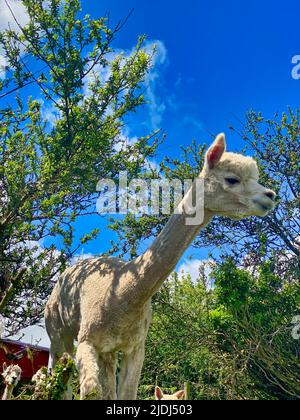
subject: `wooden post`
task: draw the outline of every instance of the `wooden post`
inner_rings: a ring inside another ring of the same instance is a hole
[[[191,400],[191,387],[189,382],[185,382],[184,384],[185,400]]]

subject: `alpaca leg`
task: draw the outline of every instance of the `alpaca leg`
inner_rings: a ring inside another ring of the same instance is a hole
[[[72,358],[73,354],[73,348],[74,346],[73,337],[69,336],[62,331],[60,331],[59,335],[57,334],[54,336],[52,333],[51,340],[50,354],[51,362],[52,372],[57,364],[65,353],[68,353]],[[71,377],[66,385],[67,389],[61,396],[61,400],[72,400],[73,395],[72,388],[72,382],[73,378]]]
[[[52,304],[48,303],[45,309],[45,319],[46,329],[51,341],[50,355],[52,362],[52,367],[54,368],[57,362],[64,352],[66,352],[70,355],[74,354],[73,353],[73,345],[74,337],[71,336],[69,332],[64,330],[64,327],[60,316],[59,309],[57,304]]]
[[[102,388],[99,382],[99,358],[98,354],[96,350],[92,345],[87,342],[83,342],[78,345],[76,355],[76,359],[79,372],[80,388],[80,399],[82,400],[87,398],[98,399],[102,399]]]
[[[66,384],[66,389],[64,393],[63,392],[61,400],[72,400],[73,398],[73,394],[72,383],[74,378],[73,374],[70,374],[68,380]],[[66,353],[72,358],[74,351],[74,345],[73,338],[69,336],[68,338],[65,334],[64,339],[64,345],[63,343],[64,349],[64,353]]]
[[[62,356],[64,353],[68,353],[71,357],[73,354],[73,337],[69,336],[62,331],[59,332],[61,333],[50,336],[51,342],[50,356],[52,361],[52,368],[54,368],[58,361]]]
[[[51,360],[51,366],[53,370],[55,366],[62,355],[63,355],[64,349],[62,340],[58,337],[54,338],[51,338],[50,356]]]
[[[99,357],[99,381],[101,385],[102,389],[102,398],[105,400],[117,400],[116,385],[116,367],[117,357],[116,353],[102,353]]]
[[[137,396],[138,386],[143,365],[145,353],[145,343],[143,342],[138,346],[129,354],[124,354],[121,363],[121,368],[119,376],[118,387],[118,399],[123,400],[136,400]]]

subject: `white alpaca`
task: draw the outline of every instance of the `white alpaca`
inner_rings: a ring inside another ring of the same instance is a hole
[[[7,366],[5,362],[3,365],[3,371],[2,375],[4,379],[5,387],[6,385],[5,390],[3,396],[2,395],[2,400],[11,400],[13,395],[13,391],[16,386],[20,380],[22,371],[20,367],[16,365],[13,365]]]
[[[31,380],[35,385],[35,389],[38,390],[44,385],[47,378],[48,377],[47,372],[47,368],[43,367],[42,367],[34,374]]]
[[[164,394],[160,387],[156,386],[155,389],[155,399],[158,400],[181,400],[185,399],[185,391],[183,390],[178,391],[175,393],[170,395],[166,394]]]
[[[40,368],[33,376],[31,380],[34,384],[34,392],[31,399],[33,400],[46,399],[52,399],[52,390],[55,389],[55,399],[68,400],[72,400],[72,382],[74,378],[75,365],[73,360],[69,354],[66,353],[60,358],[59,363],[60,365],[58,369],[54,370],[51,375],[48,372],[47,368],[45,367]],[[58,385],[60,393],[58,392]]]
[[[31,380],[34,384],[34,390],[33,399],[36,399],[39,395],[44,390],[46,381],[48,376],[47,373],[47,369],[46,367],[42,367],[34,374]]]
[[[45,315],[47,330],[51,340],[51,354],[54,365],[63,352],[72,353],[74,340],[78,340],[76,358],[79,370],[81,395],[82,399],[91,394],[100,399],[136,399],[139,380],[144,358],[145,342],[151,318],[151,298],[158,290],[174,269],[183,254],[201,230],[217,215],[240,219],[251,216],[264,216],[274,208],[275,193],[259,184],[259,174],[257,164],[252,158],[226,152],[225,135],[219,135],[207,153],[204,169],[199,176],[205,184],[204,202],[197,203],[198,208],[204,207],[203,223],[196,225],[190,225],[191,209],[188,204],[190,198],[198,187],[197,181],[180,204],[183,213],[172,215],[168,223],[146,252],[135,260],[127,262],[116,258],[103,257],[82,261],[65,271],[58,281],[46,306]],[[117,352],[123,352],[117,389],[116,382]]]

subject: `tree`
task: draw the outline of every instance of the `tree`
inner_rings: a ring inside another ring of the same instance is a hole
[[[211,254],[218,264],[213,276],[215,284],[213,291],[207,294],[185,280],[175,287],[173,283],[164,287],[155,300],[156,313],[150,334],[143,383],[140,391],[142,396],[157,379],[165,387],[177,387],[187,380],[192,382],[193,398],[250,399],[299,399],[299,342],[291,337],[292,321],[300,312],[299,257],[300,247],[299,198],[300,194],[299,169],[300,147],[299,112],[290,110],[280,116],[275,115],[273,120],[267,120],[259,113],[249,112],[240,134],[245,142],[245,150],[258,161],[262,183],[277,191],[277,205],[275,210],[263,219],[255,218],[237,221],[216,217],[194,242],[193,247],[219,248],[220,252]],[[113,227],[119,234],[118,248],[124,253],[128,252],[135,253],[141,241],[157,235],[165,225],[167,217],[162,215],[158,217],[145,215],[138,218],[129,215],[126,220],[117,222]],[[161,166],[161,171],[166,178],[194,179],[203,167],[205,146],[194,143],[183,151],[181,159],[165,159]],[[197,310],[191,303],[182,306],[179,295],[188,295],[192,291],[194,302],[198,302]],[[206,313],[203,307],[203,302],[207,303]]]
[[[216,329],[215,318],[219,312],[219,306],[216,299],[216,291],[208,288],[207,277],[203,271],[195,281],[187,274],[173,274],[169,281],[164,284],[161,290],[155,297],[153,303],[154,314],[147,341],[145,360],[139,392],[140,397],[147,399],[153,395],[154,386],[156,383],[164,389],[171,392],[183,386],[184,382],[188,381],[191,385],[191,398],[197,400],[222,400],[251,399],[261,394],[252,387],[253,383],[247,371],[241,371],[238,360],[238,355],[223,350],[220,344],[223,333],[220,328]]]
[[[263,392],[271,399],[299,399],[300,391],[300,379],[299,344],[292,333],[292,319],[300,312],[300,288],[298,282],[290,282],[290,278],[274,274],[273,263],[268,261],[261,265],[257,276],[253,275],[236,267],[232,259],[227,259],[213,274],[219,306],[219,313],[215,318],[217,331],[224,334],[219,346],[227,352],[236,354],[242,368],[247,370],[257,389]]]
[[[299,342],[292,337],[292,319],[300,310],[300,290],[298,285],[274,274],[270,262],[264,263],[256,276],[237,267],[231,257],[212,271],[211,278],[214,283],[214,288],[208,288],[209,280],[203,268],[197,280],[192,280],[189,275],[175,273],[156,296],[153,303],[154,313],[146,347],[146,355],[139,395],[148,398],[153,394],[153,389],[156,382],[165,389],[178,389],[186,381],[191,382],[192,399],[220,399],[224,400],[249,399],[299,399],[300,376],[299,351]]]
[[[131,55],[117,54],[112,47],[114,39],[125,23],[119,22],[114,29],[108,28],[108,18],[93,19],[89,16],[82,17],[79,0],[24,0],[23,4],[28,15],[28,23],[22,27],[17,21],[12,7],[8,4],[17,29],[9,28],[0,34],[0,47],[5,57],[6,67],[6,77],[0,84],[0,201],[0,312],[7,320],[6,331],[11,333],[40,319],[45,301],[53,285],[53,280],[82,244],[96,236],[98,231],[93,231],[84,236],[79,243],[74,243],[74,222],[80,217],[95,213],[96,185],[100,179],[108,177],[114,179],[120,170],[126,170],[132,178],[143,171],[145,158],[154,154],[157,144],[156,132],[148,135],[128,145],[122,135],[124,117],[144,103],[141,87],[152,60],[152,53],[148,54],[143,48],[144,37],[140,38]],[[46,107],[51,108],[55,121],[46,120],[44,115]],[[63,244],[57,249],[58,240]]]
[[[299,170],[300,148],[300,111],[289,110],[280,116],[276,114],[273,119],[265,119],[261,114],[252,111],[247,114],[246,122],[240,134],[244,140],[249,151],[258,162],[262,183],[274,189],[278,193],[276,209],[264,219],[255,218],[236,223],[229,221],[223,221],[221,230],[217,238],[220,243],[229,247],[234,255],[234,248],[238,249],[237,253],[243,256],[255,254],[264,258],[272,257],[274,259],[280,257],[282,262],[290,259],[290,266],[294,265],[294,278],[299,278],[300,270],[299,262],[300,250],[299,236],[300,228],[299,213],[300,203],[300,185]],[[212,226],[211,235],[216,234],[216,226]]]
[[[299,162],[300,156],[300,111],[289,110],[280,116],[276,114],[272,120],[263,118],[261,114],[253,111],[249,112],[239,134],[244,141],[246,151],[258,161],[262,184],[268,186],[277,192],[277,205],[274,211],[264,218],[252,218],[239,221],[233,221],[225,218],[215,217],[208,227],[202,231],[193,244],[196,248],[206,247],[210,249],[217,247],[221,254],[234,256],[236,260],[252,267],[260,265],[262,261],[271,258],[278,273],[287,276],[293,281],[298,281],[300,273],[300,224],[299,220],[300,194]],[[167,217],[163,216],[158,217],[145,215],[138,218],[130,215],[123,221],[118,221],[113,227],[119,234],[118,248],[125,253],[137,249],[140,242],[159,233],[167,221]],[[197,176],[203,167],[205,146],[195,143],[184,149],[180,159],[172,159],[166,158],[161,165],[161,173],[168,178],[193,179]]]

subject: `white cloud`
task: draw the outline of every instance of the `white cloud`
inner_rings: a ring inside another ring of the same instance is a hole
[[[186,115],[183,119],[180,124],[182,126],[187,126],[194,127],[197,131],[201,131],[203,130],[203,126],[201,122],[194,117],[190,115]]]
[[[31,251],[32,251],[31,258],[36,258],[40,255],[45,252],[45,248],[43,244],[43,241],[38,241],[28,240],[26,241],[21,243],[17,245],[17,248],[23,249],[27,249]],[[56,249],[53,249],[51,253],[52,257],[57,258],[60,256],[60,252]],[[46,264],[49,262],[45,260],[44,263]]]
[[[54,127],[59,119],[61,118],[62,114],[62,112],[55,106],[53,102],[46,102],[42,100],[41,101],[42,105],[41,110],[41,115],[44,120],[48,122],[51,127]]]
[[[138,141],[138,137],[135,136],[131,137],[130,136],[130,135],[128,127],[123,127],[118,137],[118,142],[115,144],[114,149],[117,152],[121,152],[119,151],[125,150],[130,147],[135,145]]]
[[[29,20],[26,10],[21,1],[17,0],[8,0],[6,5],[5,0],[0,0],[0,32],[10,28],[18,32],[20,32],[19,26],[18,26],[17,22],[22,26],[26,25]],[[2,50],[0,47],[0,80],[6,78],[6,61]],[[13,16],[10,10],[7,5],[8,4],[13,12]],[[15,18],[17,21],[16,23]]]
[[[131,137],[128,128],[124,127],[119,136],[119,140],[114,147],[115,152],[120,152],[125,150],[135,145],[139,140],[139,138],[135,136]],[[149,170],[159,174],[160,171],[160,166],[158,162],[154,159],[152,158],[153,159],[146,158],[145,161],[145,167]],[[129,158],[129,162],[130,160],[134,161],[134,156],[130,157]]]
[[[152,129],[157,129],[161,127],[163,115],[166,109],[166,104],[159,96],[157,86],[161,67],[167,63],[167,50],[165,44],[159,40],[150,40],[145,45],[145,50],[151,55],[154,47],[157,50],[153,56],[152,67],[146,77],[145,82],[146,98],[149,103],[148,107],[149,111],[149,124]],[[5,0],[0,0],[0,31],[10,28],[19,31],[19,28],[6,4]],[[107,81],[110,75],[110,66],[104,67],[99,65],[95,67],[93,71],[86,77],[84,85],[84,92],[87,97],[90,93],[89,84],[95,77],[99,77],[103,82]],[[21,26],[27,25],[29,19],[26,10],[21,1],[17,0],[6,0],[11,8],[16,19]],[[110,64],[122,51],[125,59],[133,53],[133,49],[124,51],[116,49],[116,51],[107,55],[107,59]],[[4,79],[6,74],[5,67],[5,59],[0,49],[0,79]],[[46,117],[53,126],[56,120],[56,116],[51,107],[44,111]],[[107,112],[111,112],[109,109]]]
[[[18,23],[22,26],[26,25],[29,19],[25,8],[21,1],[17,0],[0,0],[0,31],[10,28],[19,32],[19,28],[13,16],[15,17]],[[13,15],[10,10],[6,3],[9,5],[13,13]]]
[[[196,281],[200,276],[200,272],[202,276],[202,272],[203,273],[205,277],[206,283],[208,288],[212,287],[211,281],[209,277],[215,263],[211,260],[205,260],[193,259],[191,260],[184,260],[184,261],[179,267],[177,271],[179,275],[180,276],[188,274],[191,276],[192,281]]]
[[[161,67],[167,64],[167,49],[163,42],[158,40],[147,41],[144,48],[147,53],[152,56],[154,47],[155,49],[155,54],[153,55],[151,68],[148,74],[146,75],[144,84],[146,93],[145,96],[148,102],[149,116],[149,124],[152,129],[158,129],[161,125],[163,115],[166,109],[166,104],[159,97],[157,90],[157,83],[159,79]],[[97,76],[103,84],[107,82],[111,73],[109,64],[114,61],[116,57],[122,53],[124,60],[128,59],[134,52],[133,48],[129,50],[123,50],[117,49],[112,53],[107,54],[106,58],[108,62],[108,66],[104,67],[100,65],[96,66],[92,72],[88,74],[84,81],[84,92],[85,96],[90,96],[90,90],[89,85]]]
[[[9,337],[9,339],[14,340],[20,341],[23,343],[29,344],[36,345],[48,348],[50,347],[50,340],[44,326],[44,321],[42,321],[42,325],[30,326],[22,330],[17,334]]]
[[[155,47],[156,50],[154,56],[153,55],[152,67],[150,71],[147,75],[145,80],[146,90],[146,98],[149,102],[149,106],[150,122],[152,129],[157,129],[161,128],[161,126],[163,115],[166,109],[166,104],[162,101],[157,92],[157,83],[159,79],[159,75],[160,67],[167,63],[167,51],[166,47],[163,42],[159,40],[154,40],[156,41],[151,41],[146,44],[146,50],[150,55]]]
[[[6,75],[6,60],[4,56],[2,55],[0,55],[0,80],[1,80],[5,79]]]
[[[154,53],[153,58],[152,62],[153,66],[162,65],[166,64],[167,62],[167,56],[168,54],[167,49],[163,41],[159,40],[150,40],[152,41],[148,41],[145,45],[145,49],[148,54],[152,55],[153,50],[155,47],[155,55]]]
[[[83,89],[85,97],[87,97],[91,95],[91,93],[90,84],[96,80],[97,78],[102,82],[100,83],[105,84],[107,82],[109,78],[111,73],[110,68],[110,63],[112,63],[121,52],[121,50],[117,50],[114,52],[108,53],[105,57],[108,63],[107,67],[100,64],[96,65],[93,70],[88,73],[84,80],[84,85]],[[126,58],[126,55],[123,57]]]
[[[90,253],[80,253],[82,254],[73,255],[75,256],[71,259],[70,264],[72,266],[76,264],[81,261],[89,259],[96,258],[96,256],[94,254]]]
[[[160,173],[160,164],[154,159],[146,159],[146,162],[149,168],[149,170],[154,171],[156,173]]]

